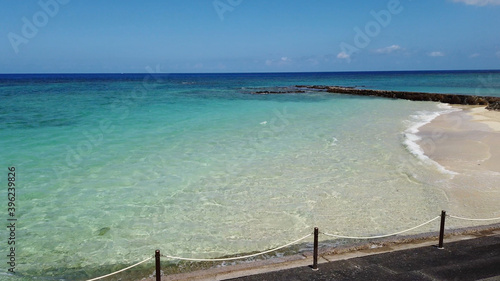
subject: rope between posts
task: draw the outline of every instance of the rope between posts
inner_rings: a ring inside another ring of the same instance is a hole
[[[166,258],[179,260],[190,261],[212,262],[219,261],[228,261],[248,258],[266,254],[271,252],[276,251],[294,244],[299,242],[313,235],[312,233],[307,235],[294,241],[282,246],[265,251],[253,254],[243,256],[228,258],[201,259],[191,258],[187,258],[165,255],[159,255]],[[322,232],[321,233],[325,235],[337,238],[354,239],[372,239],[388,237],[393,236],[414,230],[435,221],[442,216],[438,216],[434,218],[421,224],[411,228],[391,234],[374,236],[350,236],[338,235]],[[125,271],[140,265],[154,258],[153,256],[135,264],[112,273],[91,279],[85,281],[93,281],[109,277],[114,275]],[[462,220],[475,221],[489,221],[500,220],[500,217],[494,218],[479,219],[459,217],[460,216],[446,215],[451,218]]]
[[[112,273],[106,275],[91,279],[85,281],[93,281],[108,277],[110,277],[111,276],[127,270],[137,266],[150,260],[154,258],[152,257],[151,257],[147,259],[135,264],[128,267]]]
[[[461,220],[478,221],[487,221],[500,220],[500,217],[494,218],[485,219],[481,219],[465,218],[451,215],[447,215],[451,218],[453,218]]]
[[[226,258],[205,259],[185,258],[166,255],[161,255],[161,256],[166,258],[179,260],[190,261],[205,261],[209,262],[214,261],[228,261],[242,259],[248,258],[272,252],[287,247],[303,240],[313,235],[314,234],[308,234],[308,235],[282,246],[273,249],[258,253],[238,257]]]
[[[388,237],[404,233],[415,229],[421,227],[434,221],[440,218],[442,216],[438,216],[434,218],[417,226],[401,231],[395,233],[384,235],[375,236],[365,237],[362,236],[360,237],[347,236],[331,234],[323,232],[321,233],[328,236],[339,238],[354,239],[371,239]]]

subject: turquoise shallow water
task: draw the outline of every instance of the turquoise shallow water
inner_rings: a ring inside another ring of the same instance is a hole
[[[6,186],[7,167],[15,165],[17,172],[17,279],[81,280],[109,272],[103,270],[132,264],[150,256],[158,248],[171,255],[206,258],[268,249],[302,237],[317,226],[325,231],[353,235],[383,234],[414,226],[434,217],[448,204],[440,186],[450,175],[414,155],[414,148],[408,144],[408,130],[450,110],[435,103],[360,97],[319,93],[256,96],[247,93],[256,88],[302,84],[336,85],[386,89],[490,95],[500,96],[500,73],[496,72],[370,73],[159,75],[0,75],[0,162],[5,174],[1,183]],[[2,261],[0,268],[2,274],[8,270]],[[436,230],[434,225],[418,231]],[[1,198],[8,198],[4,187]],[[0,278],[16,279],[0,274]]]

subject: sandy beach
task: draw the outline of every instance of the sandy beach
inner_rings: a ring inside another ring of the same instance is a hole
[[[427,156],[448,170],[457,173],[448,181],[443,183],[443,190],[446,194],[449,202],[448,211],[470,217],[481,218],[496,217],[500,215],[499,203],[500,197],[500,112],[488,111],[482,107],[472,106],[454,106],[458,111],[439,116],[428,124],[420,128],[419,135],[422,139],[419,143]]]

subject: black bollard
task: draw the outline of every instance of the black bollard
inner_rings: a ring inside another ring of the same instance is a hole
[[[441,220],[440,229],[439,240],[438,249],[444,249],[443,244],[444,237],[445,221],[446,215],[446,211],[443,210],[441,214]]]
[[[156,250],[155,253],[155,257],[156,277],[156,281],[161,281],[161,273],[160,256],[160,250]]]
[[[319,232],[317,227],[315,227],[314,230],[314,242],[313,259],[313,264],[312,269],[315,271],[319,270],[318,269],[318,234]]]

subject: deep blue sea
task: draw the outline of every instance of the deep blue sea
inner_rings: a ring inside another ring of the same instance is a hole
[[[450,207],[443,190],[452,173],[419,154],[412,139],[420,126],[438,116],[455,110],[444,104],[311,92],[298,94],[256,95],[251,93],[262,89],[298,85],[332,85],[362,87],[376,89],[500,96],[500,71],[456,71],[446,72],[275,73],[225,74],[24,74],[0,75],[0,122],[1,216],[5,225],[9,217],[7,187],[8,167],[15,167],[16,275],[8,275],[8,232],[4,226],[1,231],[0,280],[84,280],[111,272],[143,260],[159,249],[166,254],[186,257],[207,258],[264,250],[285,244],[309,233],[316,225],[326,232],[353,235],[372,235],[389,233],[414,226],[433,218],[442,210]],[[154,271],[151,262],[144,272],[145,278]],[[417,230],[423,232],[437,229],[433,225]],[[489,216],[469,210],[464,214]]]

